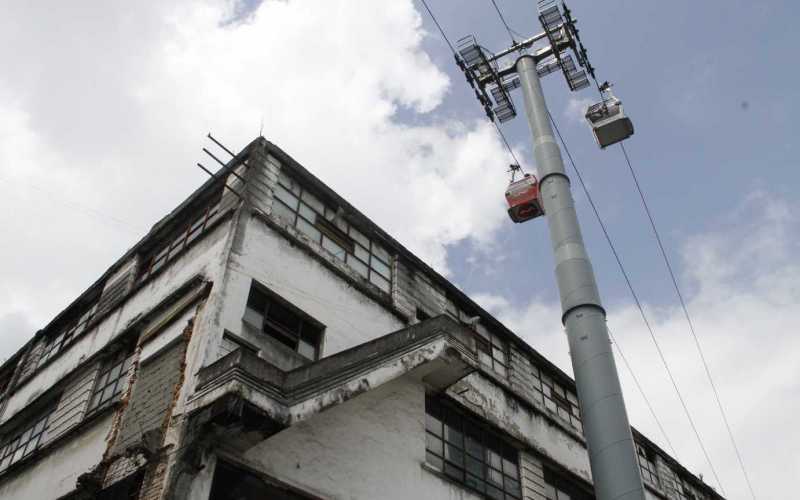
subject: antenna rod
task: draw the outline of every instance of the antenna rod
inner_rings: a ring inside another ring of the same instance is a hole
[[[566,329],[577,388],[596,496],[597,500],[644,500],[645,494],[629,423],[606,324],[606,314],[601,302],[592,266],[584,244],[560,150],[555,140],[534,57],[527,54],[518,59],[515,66],[520,79],[526,112],[533,140],[534,155],[541,179],[540,190],[556,263],[556,274],[563,314],[562,321]]]

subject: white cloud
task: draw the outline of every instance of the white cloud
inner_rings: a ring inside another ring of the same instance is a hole
[[[588,107],[596,102],[589,98],[585,98],[570,97],[567,103],[566,109],[564,111],[564,117],[570,122],[575,124],[582,123],[586,123],[585,113]]]
[[[490,127],[480,119],[468,124],[440,121],[418,126],[399,123],[393,118],[399,108],[426,114],[439,106],[451,83],[421,49],[422,19],[411,1],[353,2],[343,1],[263,2],[244,21],[228,22],[241,5],[233,1],[138,2],[135,9],[122,2],[17,3],[0,18],[0,57],[11,70],[0,76],[0,222],[11,242],[0,249],[0,316],[21,313],[41,327],[85,288],[150,226],[206,179],[194,165],[202,156],[205,132],[211,131],[232,149],[241,148],[256,136],[263,119],[265,137],[275,142],[431,264],[447,273],[446,245],[468,238],[486,246],[503,218],[504,175],[486,175],[504,166],[505,153]],[[15,350],[25,335],[11,339],[4,330],[4,349]]]
[[[684,280],[697,291],[687,300],[692,319],[758,498],[785,498],[786,471],[800,470],[800,434],[793,423],[800,409],[800,366],[797,362],[800,340],[793,332],[800,330],[800,266],[795,258],[800,241],[798,207],[769,197],[765,192],[752,194],[728,221],[721,221],[717,230],[689,238],[683,249]],[[680,308],[646,306],[646,312],[730,499],[750,498],[693,341]],[[609,310],[609,324],[656,410],[683,464],[713,485],[714,480],[637,310],[632,306]],[[536,301],[519,308],[500,297],[486,294],[477,300],[496,313],[505,323],[568,373],[572,373],[565,336],[560,325],[560,307]],[[617,359],[632,423],[665,449],[669,450],[621,360]]]

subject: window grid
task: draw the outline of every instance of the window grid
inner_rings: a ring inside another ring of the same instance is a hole
[[[260,289],[258,285],[254,282],[251,287],[243,321],[254,326],[264,333],[285,345],[307,359],[314,360],[318,358],[319,346],[322,336],[322,328],[299,315],[288,306]]]
[[[174,236],[171,241],[152,253],[150,257],[146,260],[140,279],[144,280],[156,273],[185,249],[210,227],[219,215],[220,201],[222,192],[220,192],[192,223],[188,225]]]
[[[43,365],[46,361],[60,353],[62,349],[69,345],[71,341],[83,332],[90,321],[93,319],[97,303],[87,310],[79,320],[67,328],[62,329],[57,335],[48,339],[37,363],[37,367]]]
[[[88,411],[92,411],[97,408],[116,400],[126,387],[128,374],[132,358],[133,357],[122,355],[114,359],[103,367],[97,379],[91,400],[89,404]]]
[[[40,417],[22,431],[16,434],[0,446],[0,472],[32,453],[42,444],[42,438],[48,427],[48,423],[52,408],[49,411]]]
[[[544,404],[546,408],[571,424],[578,432],[583,432],[583,430],[577,396],[572,392],[566,389],[540,370],[535,366],[531,366],[531,370],[533,375],[533,388],[535,391],[535,397],[537,401]]]
[[[593,500],[594,497],[587,493],[573,482],[560,475],[555,474],[549,468],[544,468],[544,478],[545,496],[546,500]]]
[[[521,496],[517,451],[503,441],[483,424],[468,417],[448,405],[444,405],[430,397],[426,397],[426,462],[452,479],[495,500],[518,500]]]
[[[650,453],[637,443],[636,445],[638,460],[643,479],[654,485],[659,485],[658,477],[656,467],[651,453]]]
[[[275,202],[273,206],[273,213],[303,233],[310,239],[319,244],[336,258],[347,263],[350,267],[368,281],[387,293],[391,292],[391,257],[385,249],[372,241],[338,215],[335,211],[325,205],[314,195],[288,176],[282,171],[279,177],[279,182],[275,190]],[[326,230],[321,220],[327,221],[328,225],[332,225],[335,230]],[[343,237],[339,237],[335,232],[341,232]]]
[[[476,345],[479,359],[483,364],[491,368],[501,376],[506,377],[508,372],[507,367],[508,350],[507,343],[497,336],[486,331],[479,325],[477,325]]]

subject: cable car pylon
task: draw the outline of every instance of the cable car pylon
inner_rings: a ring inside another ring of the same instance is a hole
[[[550,118],[539,79],[557,71],[562,73],[570,90],[575,91],[589,86],[589,77],[596,79],[569,8],[552,0],[538,0],[539,19],[544,31],[495,54],[489,53],[471,36],[460,39],[456,60],[490,119],[506,123],[518,114],[509,93],[516,88],[522,89],[525,111],[532,137],[533,151],[540,179],[530,175],[517,182],[513,179],[506,192],[510,216],[514,222],[522,222],[546,215],[556,265],[555,270],[562,309],[562,322],[566,328],[597,500],[644,500],[645,494],[634,444],[606,324],[606,312],[602,305],[592,266],[584,244],[564,164],[551,127]],[[600,106],[589,120],[601,148],[628,137],[633,131],[629,120],[622,113],[621,102],[607,101],[604,95]]]

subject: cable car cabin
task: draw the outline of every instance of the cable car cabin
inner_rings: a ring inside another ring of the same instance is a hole
[[[543,208],[539,196],[539,186],[536,177],[526,173],[521,180],[510,183],[505,194],[507,202],[509,206],[508,213],[513,222],[517,223],[521,223],[540,216],[544,214]]]
[[[628,138],[634,133],[634,129],[631,120],[624,115],[621,101],[612,95],[608,89],[603,90],[609,97],[600,102],[589,107],[585,115],[591,126],[596,140],[601,149],[614,144]]]

